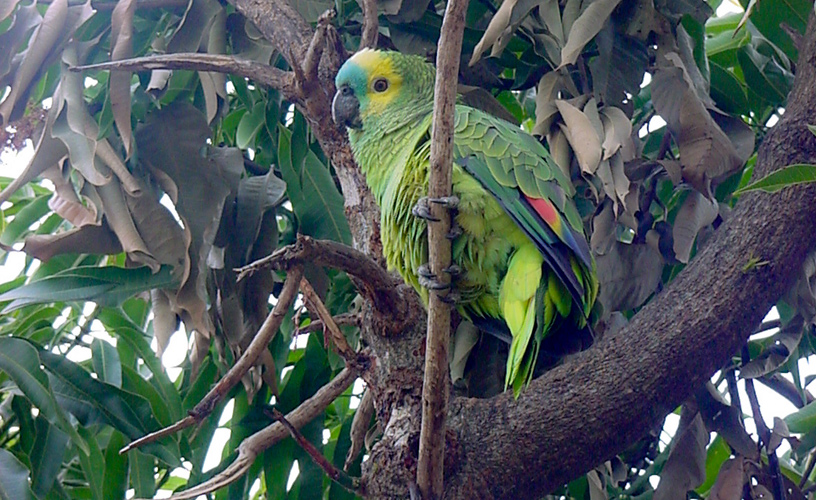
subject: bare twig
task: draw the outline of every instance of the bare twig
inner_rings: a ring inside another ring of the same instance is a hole
[[[389,274],[370,257],[359,251],[340,243],[327,240],[316,240],[306,236],[299,235],[296,243],[279,249],[270,255],[241,268],[236,269],[239,281],[253,273],[266,268],[284,270],[293,265],[308,261],[316,265],[325,266],[344,271],[351,276],[358,278],[355,283],[362,295],[371,300],[377,310],[381,312],[390,312],[396,319],[401,319],[405,312],[405,302],[398,287],[402,282]]]
[[[293,98],[297,96],[294,74],[271,66],[227,55],[196,53],[176,53],[133,58],[73,67],[70,71],[77,71],[107,69],[113,71],[134,71],[157,70],[161,69],[207,71],[230,74],[247,78],[262,86],[278,89],[288,98]]]
[[[289,435],[287,431],[281,423],[277,422],[268,426],[242,441],[238,448],[238,457],[223,471],[206,482],[172,496],[169,500],[186,500],[211,493],[234,482],[247,472],[259,454]],[[320,389],[310,398],[303,402],[295,409],[286,415],[286,419],[296,428],[301,428],[325,411],[326,407],[330,404],[351,385],[360,373],[358,368],[347,366],[331,381]]]
[[[326,44],[326,35],[331,21],[337,15],[333,9],[325,11],[318,19],[316,29],[309,45],[303,65],[303,71],[306,79],[314,84],[319,86],[318,79],[318,69],[323,50]]]
[[[376,48],[378,39],[378,19],[377,4],[376,0],[362,0],[363,22],[363,28],[359,48]]]
[[[450,335],[450,307],[436,291],[429,295],[428,329],[423,389],[422,417],[417,469],[417,483],[424,499],[429,500],[441,498],[443,490],[445,441],[445,424],[449,391],[448,347]],[[440,35],[437,65],[430,157],[429,197],[436,198],[451,196],[453,126],[460,55],[468,0],[450,0],[447,4]],[[432,213],[440,222],[428,224],[429,264],[433,273],[443,281],[449,280],[444,270],[451,265],[451,241],[447,237],[451,224],[449,211],[438,205],[432,208]]]
[[[360,326],[362,318],[359,314],[351,313],[343,313],[332,317],[333,322],[338,326]],[[293,335],[296,336],[311,333],[318,331],[323,331],[326,327],[321,319],[314,319],[307,325],[296,329]]]
[[[180,8],[186,7],[190,3],[186,0],[137,0],[136,5],[137,9],[163,8],[165,9]],[[114,9],[118,2],[105,0],[91,1],[91,6],[94,10],[101,11],[110,11]],[[84,4],[87,0],[68,0],[68,6],[79,6]],[[54,0],[38,0],[38,3],[46,5],[53,3]]]
[[[764,321],[760,324],[760,326],[751,334],[754,335],[776,328],[779,328],[783,325],[780,319],[775,319]]]
[[[344,464],[344,470],[347,471],[351,464],[357,457],[361,451],[365,443],[365,437],[368,432],[372,417],[375,411],[373,393],[370,389],[366,389],[362,397],[353,419],[350,431],[350,439],[351,443]]]
[[[169,427],[147,435],[132,442],[122,449],[119,453],[124,453],[132,449],[154,441],[162,437],[200,422],[210,414],[218,403],[257,361],[277,332],[286,313],[297,295],[299,282],[302,276],[302,268],[298,266],[292,268],[289,272],[276,304],[249,345],[235,364],[231,368],[195,407],[190,411],[188,416]]]
[[[768,448],[771,436],[771,432],[766,423],[762,417],[756,392],[752,379],[745,379],[745,387],[751,407],[756,428],[762,444],[766,449],[768,460],[768,465],[773,482],[774,498],[778,500],[785,500],[785,490],[781,474],[778,458],[775,451]],[[747,344],[742,347],[742,361],[744,365],[751,360]]]
[[[332,318],[331,314],[306,278],[301,278],[300,288],[308,308],[314,311],[321,320],[340,356],[349,364],[354,363],[356,355],[355,351],[351,347],[337,325]]]
[[[291,424],[281,412],[274,408],[270,410],[264,410],[266,414],[284,426],[287,431],[298,444],[323,471],[327,475],[334,481],[347,490],[353,493],[358,491],[360,487],[359,480],[351,477],[343,471],[339,470],[328,460],[323,455],[317,448],[300,433],[298,429]]]

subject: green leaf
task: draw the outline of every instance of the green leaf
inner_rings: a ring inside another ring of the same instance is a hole
[[[793,164],[771,173],[763,178],[735,191],[734,194],[739,195],[749,191],[760,190],[770,193],[776,192],[786,187],[816,181],[816,165],[806,164]]]
[[[0,339],[0,369],[8,374],[22,392],[49,422],[56,425],[70,436],[75,444],[86,450],[87,446],[70,423],[57,402],[47,375],[41,367],[42,362],[38,350],[30,343],[22,339],[5,337]]]
[[[79,449],[78,454],[81,468],[85,474],[85,480],[87,481],[93,500],[105,500],[103,496],[103,479],[105,468],[104,457],[98,444],[95,434],[84,427],[80,427],[79,432],[87,443],[88,450],[86,453]]]
[[[5,449],[0,449],[0,500],[34,500],[35,497],[29,484],[29,472],[25,465],[16,458],[12,453]]]
[[[91,377],[90,373],[77,364],[59,355],[44,351],[40,353],[43,364],[54,377],[53,382],[56,392],[65,405],[72,405],[72,413],[80,414],[84,411],[88,417],[98,419],[110,425],[132,439],[141,438],[147,431],[157,429],[158,425],[154,419],[148,402],[140,396],[99,381]],[[151,453],[169,464],[179,463],[178,450],[170,447],[169,441],[165,440],[160,443],[144,447],[143,451]]]
[[[265,102],[259,101],[253,106],[252,111],[243,115],[238,125],[236,132],[236,144],[240,149],[245,149],[254,145],[254,140],[257,133],[263,126],[266,118],[265,109]]]
[[[744,74],[746,83],[765,100],[773,104],[781,104],[786,99],[792,83],[792,75],[786,70],[773,58],[761,53],[752,45],[744,45],[736,54]]]
[[[0,238],[0,243],[10,246],[18,240],[30,227],[33,224],[44,216],[49,212],[48,203],[50,196],[39,196],[28,203],[18,212],[5,228]]]
[[[784,420],[787,425],[790,432],[795,433],[808,433],[816,429],[816,402],[812,402],[794,413],[787,416]]]
[[[97,318],[122,341],[122,345],[128,345],[143,361],[152,374],[149,381],[161,395],[171,413],[172,420],[177,421],[183,417],[181,398],[177,389],[170,380],[155,352],[151,348],[142,330],[119,310],[111,308],[103,308]]]
[[[66,434],[43,418],[39,416],[35,419],[36,435],[35,441],[29,456],[32,467],[32,489],[38,498],[44,498],[51,490],[58,473],[61,467],[69,439]]]
[[[287,190],[294,211],[298,219],[300,232],[317,238],[330,239],[348,244],[351,242],[351,235],[344,213],[342,196],[335,185],[328,168],[309,147],[305,138],[280,125],[279,154],[278,155],[282,176],[287,185]]]
[[[92,362],[94,369],[100,380],[117,387],[122,387],[122,367],[120,362],[119,355],[115,347],[109,343],[96,337],[91,344]]]
[[[172,266],[162,266],[158,273],[152,273],[149,267],[127,268],[112,266],[101,267],[93,266],[83,266],[66,269],[0,295],[0,301],[12,301],[5,307],[5,312],[10,312],[26,305],[70,301],[92,301],[102,305],[118,305],[133,295],[156,288],[166,288],[175,286],[178,281],[172,276]]]
[[[797,57],[797,51],[793,41],[781,24],[785,24],[800,34],[805,34],[808,17],[813,7],[813,2],[806,0],[780,0],[772,3],[762,2],[752,11],[750,18],[751,23],[770,41],[780,48],[794,61]],[[747,6],[749,0],[741,0],[743,7]]]
[[[154,476],[154,458],[137,449],[129,452],[130,464],[130,479],[132,487],[134,488],[136,497],[143,498],[151,498],[155,495],[156,489],[156,484]]]
[[[106,499],[124,499],[126,492],[128,481],[128,454],[119,454],[119,450],[126,444],[126,438],[119,432],[114,430],[109,441],[105,451],[105,466],[103,478],[103,497]]]

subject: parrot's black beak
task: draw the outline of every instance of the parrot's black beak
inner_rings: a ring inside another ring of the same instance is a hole
[[[333,99],[332,106],[332,116],[335,123],[347,126],[346,127],[358,129],[362,128],[362,122],[359,116],[359,102],[355,95],[353,90],[347,85],[343,85],[337,91]]]

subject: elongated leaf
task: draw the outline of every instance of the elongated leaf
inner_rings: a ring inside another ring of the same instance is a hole
[[[96,337],[91,344],[92,360],[93,366],[96,373],[100,380],[117,387],[122,387],[122,368],[118,353],[115,347],[109,343]]]
[[[317,238],[330,239],[348,244],[351,242],[351,235],[343,209],[343,199],[334,183],[327,166],[309,149],[303,137],[294,134],[285,127],[280,126],[279,155],[280,167],[294,211],[298,218],[301,232]]]
[[[29,484],[29,470],[12,453],[5,449],[0,448],[0,500],[33,500],[36,498],[33,493]]]
[[[43,350],[41,354],[42,363],[54,377],[55,390],[64,401],[85,408],[89,413],[97,415],[102,420],[132,439],[143,436],[146,432],[158,428],[157,424],[153,417],[148,403],[140,396],[127,392],[112,385],[101,382],[91,377],[90,373],[75,363],[60,356]],[[172,464],[178,463],[178,451],[162,445],[152,445],[142,450],[155,455],[166,462]]]
[[[567,36],[567,41],[561,52],[561,56],[560,67],[575,63],[579,54],[590,40],[596,36],[620,1],[621,0],[595,0],[582,12],[572,25]]]
[[[88,451],[86,452],[79,450],[78,454],[81,467],[85,475],[93,500],[106,500],[103,496],[103,479],[105,468],[104,458],[96,438],[95,434],[84,427],[80,427],[79,431],[83,438],[88,444]]]
[[[0,339],[0,370],[4,371],[17,385],[22,392],[49,422],[58,426],[61,430],[69,435],[74,443],[82,449],[87,451],[87,444],[83,441],[58,404],[50,383],[41,366],[41,359],[39,355],[42,351],[38,351],[33,345],[22,339],[5,337]]]
[[[167,375],[160,360],[150,346],[144,332],[118,309],[105,308],[98,314],[98,319],[112,331],[120,341],[127,344],[143,361],[152,374],[149,381],[159,392],[170,410],[173,421],[181,419],[183,415],[181,399],[178,391]]]
[[[38,416],[35,420],[37,432],[35,441],[29,456],[32,466],[32,489],[38,498],[45,498],[52,488],[57,475],[61,468],[69,439],[68,435],[63,432],[43,418]]]
[[[155,288],[171,287],[178,282],[173,278],[170,266],[163,266],[159,272],[154,274],[147,267],[133,268],[123,268],[112,266],[103,267],[88,266],[68,269],[46,277],[0,295],[0,301],[12,301],[4,310],[11,311],[30,304],[66,301],[92,301],[102,305],[117,305],[135,294]]]
[[[123,141],[126,152],[130,155],[133,143],[131,120],[131,99],[130,86],[132,73],[128,71],[113,71],[109,78],[111,108],[116,126]],[[126,59],[133,56],[133,19],[136,8],[136,0],[124,0],[117,2],[111,17],[111,38],[113,45],[111,49],[111,61]]]
[[[128,483],[128,454],[119,454],[119,451],[127,442],[126,438],[119,431],[113,431],[105,451],[105,468],[103,478],[103,497],[106,499],[124,499]]]
[[[679,500],[686,497],[686,492],[702,484],[705,479],[705,450],[709,437],[708,432],[703,424],[702,417],[698,413],[686,427],[678,430],[678,435],[674,438],[671,452],[662,472],[660,482],[653,498],[657,500]]]
[[[794,164],[773,172],[765,177],[735,191],[734,194],[739,195],[749,191],[760,190],[770,193],[776,192],[786,187],[816,181],[816,165],[806,164]]]

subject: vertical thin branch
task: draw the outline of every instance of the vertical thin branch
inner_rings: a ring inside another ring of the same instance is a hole
[[[363,29],[359,48],[376,48],[378,39],[378,19],[377,4],[376,0],[362,0],[363,20]]]
[[[445,439],[445,422],[449,392],[448,355],[447,351],[450,335],[450,307],[441,298],[438,292],[431,291],[429,299],[428,329],[423,390],[423,401],[417,474],[417,483],[424,499],[429,500],[441,498],[443,490]],[[430,176],[429,197],[436,198],[450,196],[451,192],[453,126],[459,65],[466,11],[468,0],[450,0],[447,5],[440,36],[437,58],[437,66],[430,160]],[[429,261],[432,272],[442,280],[447,279],[443,270],[449,267],[451,262],[451,245],[447,235],[451,224],[449,211],[440,206],[432,206],[433,215],[441,221],[429,224]]]
[[[773,495],[776,500],[785,500],[786,497],[780,467],[776,453],[776,450],[771,450],[768,446],[771,436],[771,431],[768,427],[761,414],[760,408],[753,380],[754,379],[745,379],[745,388],[749,401],[758,435],[762,445],[766,450],[768,458],[768,467],[771,473],[773,484]],[[747,344],[742,347],[742,359],[743,365],[750,361],[750,356]]]

